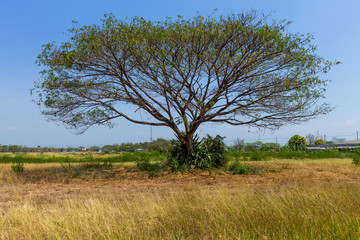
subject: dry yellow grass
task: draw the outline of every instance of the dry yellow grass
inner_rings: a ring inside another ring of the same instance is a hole
[[[272,171],[257,175],[234,176],[219,172],[210,176],[208,173],[186,174],[172,174],[151,178],[130,168],[119,167],[103,170],[113,172],[110,176],[104,174],[99,177],[85,178],[81,176],[63,175],[53,170],[62,168],[60,164],[26,164],[24,175],[18,175],[10,171],[10,165],[0,165],[0,239],[358,239],[360,235],[360,168],[352,165],[350,160],[293,160],[289,161],[279,160],[252,163]]]

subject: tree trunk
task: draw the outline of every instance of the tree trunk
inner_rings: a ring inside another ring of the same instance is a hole
[[[193,146],[192,138],[193,134],[190,134],[186,133],[188,134],[183,134],[180,136],[178,136],[178,140],[179,139],[181,144],[184,151],[183,152],[184,155],[183,156],[188,160],[192,155],[194,151]]]
[[[192,155],[194,151],[193,147],[192,136],[193,135],[190,135],[186,137],[185,147],[185,151],[186,157],[187,159],[191,158]]]

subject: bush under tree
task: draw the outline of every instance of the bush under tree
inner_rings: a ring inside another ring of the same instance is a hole
[[[182,144],[177,140],[172,140],[173,147],[170,153],[168,161],[168,165],[175,171],[187,169],[191,168],[200,169],[204,170],[209,169],[216,167],[217,168],[225,166],[227,162],[227,154],[226,147],[223,141],[224,137],[218,135],[214,138],[208,135],[202,140],[196,135],[192,138],[192,143],[194,147],[194,153],[189,157],[187,157],[185,152],[186,150]]]

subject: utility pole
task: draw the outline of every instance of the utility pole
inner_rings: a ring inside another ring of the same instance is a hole
[[[358,131],[356,132],[357,136],[357,140],[359,140],[358,135]]]
[[[150,142],[152,142],[152,125],[150,125]]]
[[[278,145],[278,137],[276,137],[276,145]]]

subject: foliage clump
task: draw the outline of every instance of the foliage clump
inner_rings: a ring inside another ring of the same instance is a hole
[[[289,139],[288,144],[289,148],[293,150],[297,150],[301,151],[302,150],[306,150],[306,146],[308,145],[305,138],[301,136],[297,135],[294,135]]]
[[[16,173],[20,173],[24,172],[24,164],[22,163],[15,163],[17,164],[13,164],[11,167],[11,170]]]
[[[207,136],[204,140],[204,144],[210,154],[211,160],[213,167],[217,168],[225,166],[227,163],[227,152],[226,147],[224,141],[223,141],[225,137],[222,137],[218,135],[214,138],[209,135],[207,135]]]
[[[317,145],[324,145],[325,143],[323,139],[318,139],[316,140],[315,140],[314,144]]]
[[[256,174],[258,171],[258,169],[247,164],[242,164],[238,159],[231,163],[228,169],[228,171],[233,172],[231,173],[235,175],[252,174]]]
[[[136,165],[139,170],[147,172],[149,177],[155,177],[159,175],[160,169],[161,171],[164,167],[164,165],[160,163],[151,163],[150,159],[148,158],[141,158],[136,161]]]
[[[193,154],[189,157],[187,157],[187,150],[185,146],[181,142],[177,140],[172,140],[172,149],[169,156],[168,163],[172,170],[178,171],[191,168],[204,170],[213,168],[217,168],[225,166],[227,162],[227,154],[226,147],[223,141],[224,137],[218,135],[214,138],[208,135],[202,140],[196,135],[192,138],[193,150]]]
[[[352,158],[352,163],[356,165],[360,165],[360,156],[358,155],[354,155]]]
[[[355,148],[354,151],[354,153],[352,157],[352,163],[356,165],[360,165],[360,148]]]

